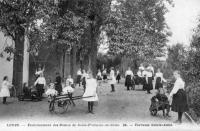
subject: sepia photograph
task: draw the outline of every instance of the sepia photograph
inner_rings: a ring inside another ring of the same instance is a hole
[[[74,130],[79,131],[98,130],[139,130],[146,131],[169,130],[173,131],[180,130],[185,131],[187,130],[196,131],[200,130],[200,0],[0,0],[0,130],[7,130],[11,131],[18,130],[40,131],[63,130]]]

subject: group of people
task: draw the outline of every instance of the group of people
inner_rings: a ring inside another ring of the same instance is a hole
[[[152,82],[154,78],[156,82],[156,85],[155,83],[156,95],[153,97],[158,101],[164,101],[162,100],[168,101],[170,106],[169,106],[165,109],[167,109],[167,114],[165,115],[169,116],[169,108],[171,107],[172,112],[173,111],[178,112],[178,119],[175,123],[180,123],[182,122],[182,118],[183,112],[188,111],[187,99],[185,89],[184,91],[185,84],[182,78],[181,77],[180,71],[174,71],[173,75],[176,80],[173,88],[169,95],[170,96],[165,96],[162,83],[167,81],[163,78],[163,73],[158,69],[154,76],[154,70],[152,66],[150,65],[146,68],[145,68],[141,65],[137,73],[137,74],[136,78],[130,68],[129,67],[125,74],[126,81],[125,79],[125,84],[128,90],[133,87],[133,81],[134,81],[136,85],[142,88],[148,92],[146,93],[152,93],[150,92],[153,88],[153,84]],[[86,72],[84,69],[83,72],[79,69],[77,73],[77,85],[78,83],[79,87],[82,82],[84,92],[83,95],[83,100],[88,102],[88,112],[93,114],[93,110],[94,102],[98,101],[97,90],[98,84],[98,80],[102,80],[105,79],[104,72],[102,76],[100,70],[98,70],[97,77],[95,78],[93,77],[93,73],[90,71]],[[46,91],[47,96],[56,95],[68,94],[72,95],[75,89],[74,88],[74,81],[69,74],[68,78],[66,80],[65,85],[62,85],[62,80],[59,74],[60,73],[56,73],[56,78],[54,83],[51,83]],[[41,98],[44,91],[44,87],[46,86],[46,81],[44,77],[43,70],[39,69],[36,73],[37,77],[35,82],[34,84],[36,87],[38,91],[38,96]],[[0,90],[0,97],[3,97],[3,104],[6,104],[6,99],[11,96],[10,95],[9,89],[13,86],[8,80],[8,76],[4,76],[2,84]],[[116,77],[114,69],[115,68],[111,67],[110,72],[110,74],[106,79],[108,79],[111,86],[111,92],[115,92],[115,84],[117,83],[117,79],[119,79],[119,72],[117,72],[117,76]]]

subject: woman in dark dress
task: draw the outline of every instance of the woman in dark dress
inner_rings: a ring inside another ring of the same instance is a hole
[[[61,96],[62,89],[62,85],[61,84],[62,80],[60,75],[57,71],[56,75],[55,86],[55,90],[57,90],[59,96],[60,94]]]
[[[130,90],[130,87],[134,86],[133,85],[133,71],[132,73],[130,66],[127,71],[125,73],[125,85],[127,88],[127,90]]]
[[[176,80],[174,84],[174,86],[169,96],[170,100],[170,102],[172,98],[171,110],[178,113],[178,120],[175,121],[175,123],[180,123],[178,124],[182,123],[182,114],[187,111],[189,110],[188,107],[186,93],[184,88],[185,84],[185,83],[182,79],[180,75],[180,72],[175,70],[173,74]]]

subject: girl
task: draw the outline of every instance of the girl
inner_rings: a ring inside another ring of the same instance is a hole
[[[178,120],[175,121],[175,123],[180,123],[178,124],[182,123],[182,116],[183,112],[185,112],[189,110],[187,102],[187,99],[185,89],[184,90],[185,83],[182,79],[180,75],[180,71],[174,71],[174,73],[173,74],[176,80],[174,84],[174,86],[169,96],[169,101],[173,100],[172,101],[171,110],[175,112],[178,112]]]
[[[119,70],[117,70],[117,75],[116,79],[118,82],[118,84],[121,78]]]
[[[99,68],[97,75],[97,80],[99,84],[100,87],[101,83],[102,78],[100,69]]]
[[[95,113],[93,111],[94,101],[98,101],[97,90],[97,83],[96,79],[93,78],[92,72],[89,72],[89,78],[86,79],[86,89],[83,95],[83,99],[84,101],[88,101],[88,113],[93,113],[91,114]]]
[[[155,89],[159,90],[159,88],[163,88],[163,82],[167,82],[166,81],[163,77],[163,73],[159,70],[161,69],[158,69],[156,74],[155,75],[156,84],[155,85]]]
[[[116,84],[116,80],[115,76],[114,69],[115,68],[111,67],[110,76],[109,75],[110,81],[111,82],[109,82],[111,86],[111,92],[115,92],[115,86],[114,85]]]
[[[49,87],[45,93],[48,97],[55,96],[59,93],[55,90],[55,86],[54,83],[50,83]]]
[[[66,81],[67,82],[68,81],[69,82],[71,87],[74,88],[75,88],[74,85],[74,81],[72,77],[71,79],[71,75],[69,75]]]
[[[69,81],[66,81],[66,84],[64,88],[63,89],[62,95],[63,94],[68,94],[69,93],[70,94],[74,92],[74,90],[71,86]]]
[[[6,104],[6,101],[7,97],[10,97],[10,91],[9,90],[12,86],[13,85],[9,83],[8,78],[7,76],[4,76],[3,81],[1,87],[0,93],[0,97],[3,97],[3,104]]]
[[[84,91],[85,93],[86,84],[86,80],[88,77],[88,75],[84,69],[83,71],[82,77],[81,80],[82,78],[82,83]]]
[[[77,72],[77,81],[76,82],[79,86],[80,88],[81,84],[81,81],[82,73],[80,68]]]
[[[41,73],[39,77],[37,79],[34,84],[36,87],[38,93],[38,97],[40,101],[42,99],[42,95],[44,90],[44,88],[46,85],[46,81],[43,75],[43,73]]]
[[[131,90],[128,88],[133,86],[132,83],[133,76],[133,72],[132,72],[130,67],[128,67],[128,69],[125,73],[125,85],[127,88],[127,90]]]

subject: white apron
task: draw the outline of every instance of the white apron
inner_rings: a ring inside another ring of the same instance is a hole
[[[98,98],[96,90],[97,90],[97,83],[96,79],[92,78],[90,79],[86,79],[86,89],[83,95],[83,97],[87,97],[82,99],[85,101],[98,101]]]

